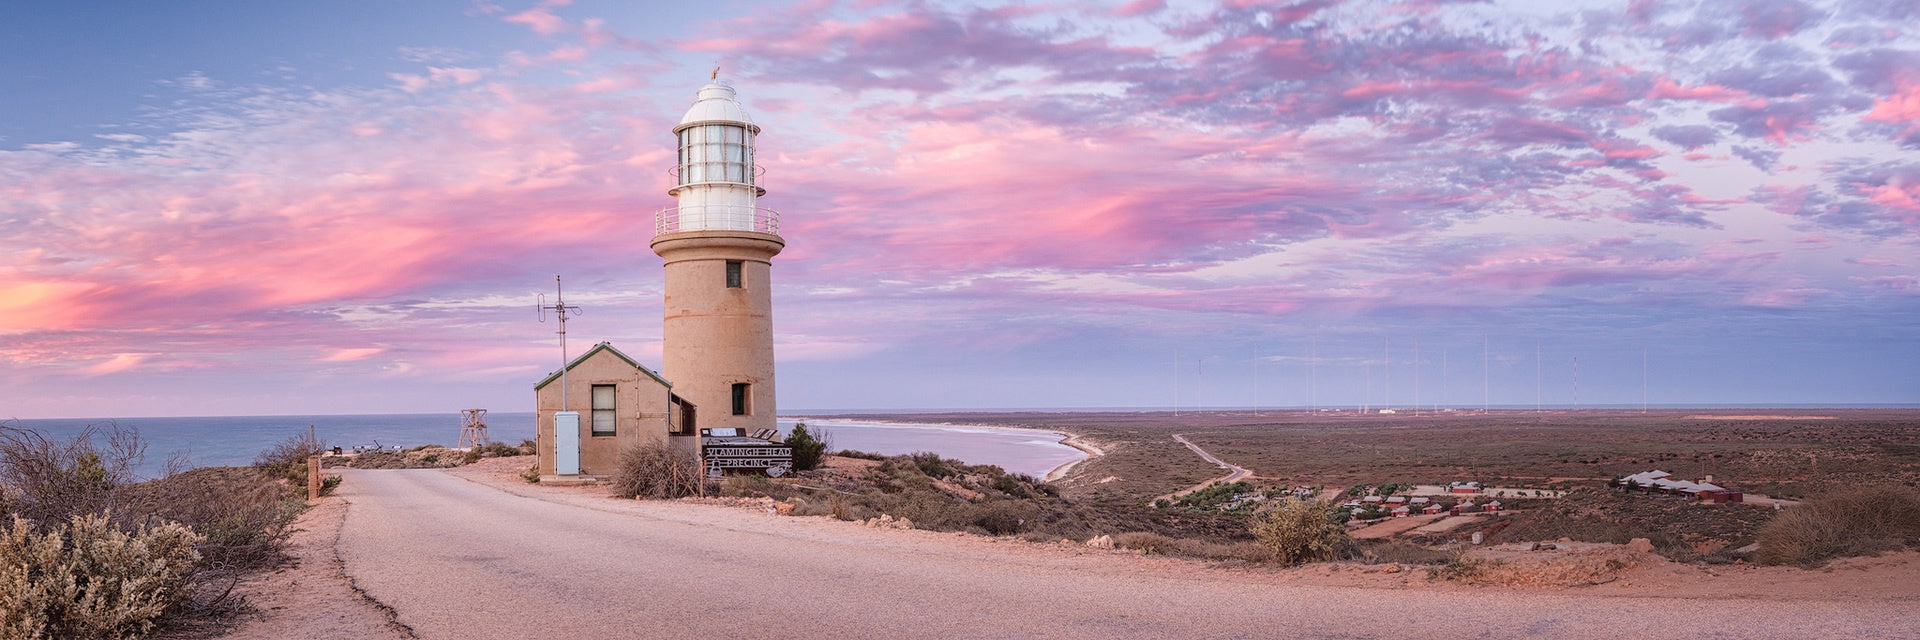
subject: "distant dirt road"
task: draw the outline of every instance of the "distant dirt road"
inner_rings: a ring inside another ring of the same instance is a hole
[[[346,572],[371,597],[389,606],[420,638],[470,640],[497,638],[909,638],[1547,637],[1861,637],[1920,632],[1915,611],[1888,610],[1886,603],[1614,597],[1472,589],[1384,590],[1297,584],[1289,571],[1210,569],[1199,563],[931,532],[872,529],[823,518],[794,518],[708,505],[628,501],[538,487],[496,487],[437,470],[349,470],[338,495],[350,502],[338,545]]]
[[[1224,461],[1216,457],[1185,438],[1183,434],[1175,434],[1171,437],[1185,446],[1206,461],[1229,471],[1227,475],[1200,483],[1192,487],[1165,495],[1159,498],[1171,499],[1203,489],[1216,483],[1232,483],[1254,475],[1250,470]]]

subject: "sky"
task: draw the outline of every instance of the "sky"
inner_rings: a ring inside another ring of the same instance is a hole
[[[661,263],[648,247],[675,157],[671,129],[716,66],[762,129],[758,157],[787,248],[773,263],[778,392],[781,409],[1147,408],[1920,403],[1920,5],[1906,0],[1124,2],[860,2],[384,1],[265,3],[5,3],[0,9],[0,335],[0,418],[530,411],[534,384],[562,362],[554,321],[536,315],[537,298],[564,278],[572,354],[605,340],[653,368],[660,362]]]

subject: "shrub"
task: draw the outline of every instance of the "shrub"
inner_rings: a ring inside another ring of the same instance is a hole
[[[1391,540],[1367,545],[1355,546],[1349,553],[1342,555],[1370,564],[1385,564],[1390,563],[1424,565],[1447,565],[1455,563],[1461,555],[1458,551],[1437,550],[1421,545],[1398,540]]]
[[[212,467],[192,470],[126,488],[126,504],[149,518],[181,523],[205,537],[197,546],[204,562],[192,575],[196,582],[208,583],[206,598],[195,598],[195,607],[218,606],[218,596],[243,573],[273,568],[286,559],[281,548],[292,531],[292,521],[305,508],[304,487],[290,488],[260,477],[249,469],[239,467]],[[336,485],[340,476],[327,476]]]
[[[1898,485],[1869,485],[1836,492],[1781,512],[1759,530],[1756,560],[1764,564],[1795,564],[1815,566],[1831,558],[1874,553],[1920,542],[1920,490]]]
[[[1344,528],[1333,521],[1333,505],[1319,502],[1306,502],[1289,497],[1276,502],[1274,510],[1255,517],[1250,525],[1251,533],[1271,554],[1273,560],[1286,566],[1330,557],[1346,539]]]
[[[254,466],[268,477],[283,479],[296,486],[305,486],[307,479],[307,461],[309,457],[320,454],[326,448],[324,444],[309,434],[296,434],[261,452],[255,459]]]
[[[676,449],[666,442],[649,442],[636,445],[623,453],[617,470],[613,478],[613,486],[617,495],[624,497],[639,497],[659,499],[668,499],[707,494],[712,492],[704,467],[696,453],[688,450]]]
[[[1175,548],[1176,540],[1168,536],[1149,532],[1124,532],[1113,536],[1115,547],[1138,550],[1148,554],[1166,554]]]
[[[993,535],[999,536],[1019,533],[1025,528],[1027,512],[1014,502],[1001,500],[976,505],[972,505],[970,523]]]
[[[794,469],[800,471],[816,469],[824,457],[829,445],[824,439],[816,439],[809,431],[804,423],[797,423],[785,441],[792,449]]]
[[[910,455],[911,462],[924,474],[932,478],[938,479],[953,475],[953,471],[947,461],[934,452],[917,452]]]
[[[1209,509],[1216,508],[1231,500],[1235,495],[1243,493],[1252,493],[1255,489],[1252,484],[1244,481],[1240,481],[1232,483],[1214,483],[1204,488],[1182,496],[1175,501],[1178,505],[1194,509]]]
[[[498,441],[493,441],[486,445],[472,449],[478,451],[481,457],[511,457],[525,455],[531,447],[517,446]]]
[[[132,469],[143,457],[146,446],[139,442],[137,430],[120,428],[110,423],[105,430],[106,444],[104,448],[95,445],[94,437],[102,431],[90,424],[67,443],[51,441],[34,431],[0,425],[0,492],[8,511],[46,526],[64,522],[74,515],[109,511],[115,506],[116,489],[133,481]]]
[[[282,549],[294,517],[304,508],[304,486],[290,487],[247,467],[211,467],[170,474],[157,480],[135,483],[129,470],[145,451],[135,430],[108,426],[106,447],[95,446],[96,430],[90,427],[68,442],[50,442],[35,432],[0,426],[0,505],[8,515],[22,518],[40,534],[64,530],[63,544],[86,539],[94,522],[89,520],[84,527],[73,524],[78,517],[97,518],[138,546],[142,537],[168,526],[184,526],[196,535],[191,545],[196,557],[168,589],[168,607],[156,622],[175,629],[212,621],[245,605],[232,587],[247,574],[274,567],[286,559]],[[300,479],[304,480],[305,457],[299,457]],[[71,632],[79,637],[109,637]],[[0,631],[0,637],[21,637]]]
[[[48,638],[88,638],[117,639],[143,636],[156,628],[155,620],[182,598],[182,575],[200,559],[193,546],[203,538],[180,524],[167,522],[123,532],[113,526],[107,513],[74,516],[68,525],[59,525],[40,535],[26,519],[15,517],[10,528],[0,535],[0,637],[25,639]]]

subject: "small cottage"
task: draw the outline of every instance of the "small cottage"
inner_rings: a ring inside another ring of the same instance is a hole
[[[623,451],[643,443],[662,442],[691,451],[697,450],[695,407],[672,393],[671,383],[606,342],[601,342],[536,384],[536,419],[537,471],[543,478],[566,476],[609,476],[614,472]],[[562,412],[572,412],[570,428],[564,432],[556,431],[556,416]]]

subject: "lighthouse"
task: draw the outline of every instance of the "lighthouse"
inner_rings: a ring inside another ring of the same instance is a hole
[[[761,129],[750,120],[733,87],[716,79],[699,89],[695,101],[672,131],[677,139],[678,158],[669,194],[678,202],[658,212],[651,249],[664,260],[664,318],[662,374],[673,383],[674,394],[697,407],[700,428],[740,428],[741,435],[776,427],[775,377],[772,332],[771,259],[784,249],[776,212],[757,206],[757,198],[764,194],[755,160],[755,139]]]

